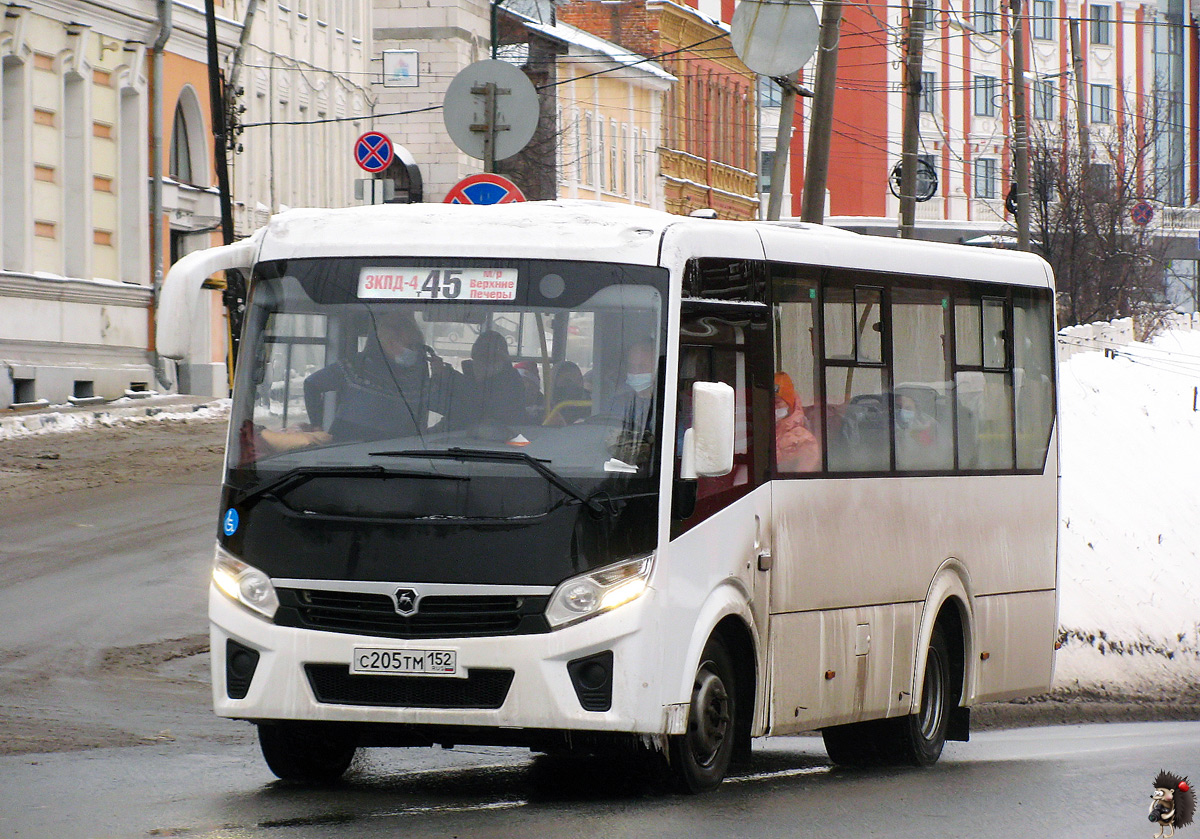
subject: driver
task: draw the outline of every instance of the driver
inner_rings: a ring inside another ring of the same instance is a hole
[[[340,360],[310,375],[304,382],[305,405],[313,427],[328,429],[327,438],[334,441],[371,440],[414,435],[427,430],[430,410],[437,410],[444,397],[447,366],[428,349],[412,312],[399,308],[385,308],[372,314],[375,325],[375,340],[369,340],[361,352]],[[332,418],[326,418],[327,394],[334,394]]]

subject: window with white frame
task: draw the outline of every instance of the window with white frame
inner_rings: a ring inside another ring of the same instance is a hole
[[[1054,4],[1053,0],[1032,0],[1031,26],[1033,38],[1040,40],[1054,40]]]
[[[593,182],[593,178],[595,155],[595,121],[592,112],[585,110],[583,131],[584,143],[584,149],[580,160],[582,176],[581,180],[583,184],[591,186]]]
[[[972,0],[970,21],[973,28],[978,32],[988,34],[998,32],[1000,28],[997,6],[997,0]]]
[[[782,95],[782,91],[778,84],[769,77],[759,75],[757,87],[758,95],[758,103],[760,107],[780,107]]]
[[[980,75],[976,75],[973,81],[973,102],[975,115],[992,117],[996,115],[998,111],[997,99],[998,93],[998,81],[995,77]]]
[[[610,191],[617,192],[619,188],[619,135],[618,126],[615,120],[610,120],[610,137],[609,158],[608,163],[609,167],[608,184]]]
[[[1056,92],[1053,80],[1035,80],[1032,86],[1032,114],[1034,119],[1045,120],[1053,120],[1055,116],[1055,96]]]
[[[1111,85],[1093,84],[1090,87],[1090,119],[1093,123],[1108,124],[1113,122],[1113,89]]]
[[[920,113],[929,113],[931,114],[936,112],[936,97],[935,93],[936,85],[936,74],[933,72],[923,71],[921,74],[921,87],[920,96],[918,102],[918,109]]]
[[[1090,5],[1090,42],[1094,45],[1111,45],[1113,41],[1113,10],[1111,6],[1103,5]]]
[[[980,199],[994,199],[998,196],[999,162],[996,158],[986,157],[976,158],[973,164],[973,178],[972,189],[974,197]]]

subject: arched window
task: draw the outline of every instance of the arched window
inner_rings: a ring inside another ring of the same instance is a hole
[[[184,183],[193,183],[193,177],[191,161],[191,146],[188,131],[187,120],[185,116],[182,101],[176,106],[172,131],[169,158],[169,174],[172,179]]]
[[[205,137],[207,130],[200,102],[195,90],[191,85],[185,85],[181,90],[175,107],[168,156],[168,175],[178,182],[203,187],[208,186],[211,181]]]

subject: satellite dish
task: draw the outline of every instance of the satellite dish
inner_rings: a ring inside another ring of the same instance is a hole
[[[731,24],[731,41],[735,53],[748,68],[759,74],[771,77],[791,75],[805,65],[815,53],[818,46],[820,27],[817,15],[809,0],[742,0],[735,9]]]
[[[540,109],[538,95],[530,79],[516,66],[502,60],[483,60],[470,65],[458,73],[447,88],[443,105],[443,119],[448,133],[457,147],[472,157],[485,159],[485,131],[471,128],[486,125],[485,95],[473,92],[490,83],[497,87],[496,103],[495,160],[501,160],[516,154],[528,144],[536,130]]]

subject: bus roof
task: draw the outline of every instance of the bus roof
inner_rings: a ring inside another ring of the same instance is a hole
[[[275,215],[263,233],[259,260],[348,256],[372,257],[399,256],[521,257],[659,265],[664,234],[669,227],[674,245],[697,244],[697,254],[714,255],[721,252],[719,231],[728,231],[745,244],[749,229],[756,229],[767,259],[804,264],[1042,286],[1051,284],[1049,266],[1035,255],[1005,250],[869,236],[825,226],[792,222],[736,222],[692,218],[628,205],[595,201],[557,200],[482,206],[439,204],[384,204],[335,209],[296,209]],[[765,255],[755,246],[757,259]],[[749,257],[743,247],[738,256]]]

